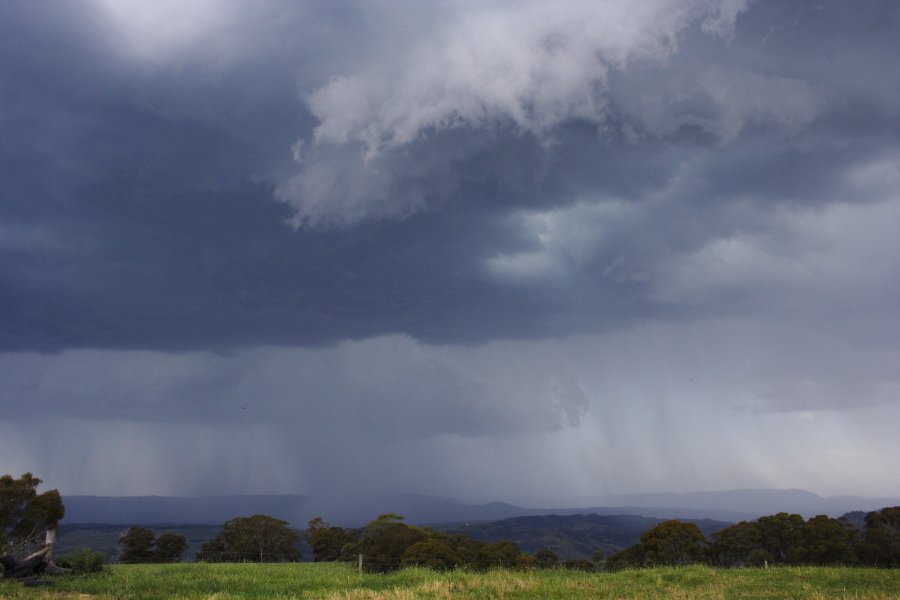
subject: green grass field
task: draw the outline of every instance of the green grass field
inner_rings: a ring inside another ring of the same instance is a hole
[[[797,567],[728,570],[705,567],[661,568],[605,573],[585,573],[561,570],[522,572],[499,570],[482,573],[459,571],[440,573],[422,569],[410,569],[389,575],[359,574],[348,564],[297,564],[220,564],[116,565],[108,567],[105,573],[92,576],[53,578],[50,586],[28,588],[16,582],[0,581],[0,597],[22,599],[123,599],[231,600],[236,599],[367,599],[469,598],[473,599],[554,598],[656,598],[660,599],[779,598],[827,599],[834,598],[875,599],[900,598],[900,571],[863,568]]]

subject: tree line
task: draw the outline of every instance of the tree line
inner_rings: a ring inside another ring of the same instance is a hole
[[[386,572],[413,566],[419,566],[439,570],[457,568],[482,569],[494,567],[531,568],[558,566],[581,569],[593,569],[591,561],[577,560],[560,563],[551,551],[543,550],[532,556],[521,551],[512,541],[487,542],[476,540],[465,535],[444,532],[428,527],[421,527],[405,524],[402,516],[389,513],[380,516],[361,529],[345,529],[330,525],[320,518],[310,520],[305,536],[313,552],[313,559],[318,562],[339,560],[354,561],[362,554],[364,570],[376,572]]]
[[[599,549],[590,560],[559,561],[553,552],[545,548],[532,555],[523,552],[511,541],[483,542],[464,535],[405,524],[401,515],[386,513],[359,529],[335,527],[318,517],[310,521],[303,536],[290,529],[287,522],[264,515],[235,518],[225,524],[221,533],[204,544],[196,560],[211,562],[275,562],[300,560],[297,544],[304,538],[311,547],[314,561],[355,561],[363,554],[365,570],[385,572],[409,566],[422,566],[434,569],[506,567],[519,568],[564,567],[589,570],[615,570],[640,566],[704,564],[719,566],[808,565],[864,565],[900,568],[900,506],[867,513],[862,530],[845,520],[819,515],[806,520],[798,514],[780,513],[728,526],[707,538],[695,524],[674,520],[665,521],[642,534],[639,543],[605,558]],[[175,562],[187,546],[182,536],[167,533],[154,540],[152,531],[133,527],[119,542],[124,545],[121,562]]]
[[[383,573],[412,565],[436,569],[505,567],[522,568],[564,567],[591,570],[598,568],[613,570],[629,567],[702,563],[718,566],[749,566],[773,564],[864,565],[900,568],[900,505],[867,513],[861,530],[848,521],[820,515],[806,520],[797,514],[780,513],[728,526],[707,539],[696,525],[675,520],[665,521],[642,534],[639,543],[605,558],[600,550],[589,560],[559,562],[553,552],[545,548],[530,556],[510,541],[483,542],[458,533],[451,533],[405,524],[402,516],[391,513],[381,515],[363,528],[348,529],[330,525],[321,518],[312,519],[302,537],[285,521],[265,515],[235,518],[225,523],[220,533],[203,544],[196,560],[211,562],[282,562],[300,560],[299,542],[304,538],[312,548],[314,561],[355,560],[362,554],[364,569]],[[58,490],[36,493],[41,481],[28,472],[17,479],[9,475],[0,476],[0,558],[6,558],[55,527],[66,513]],[[185,536],[172,533],[157,534],[146,528],[132,526],[119,540],[122,562],[179,562],[188,546]]]
[[[590,559],[560,562],[553,552],[545,548],[529,556],[510,541],[483,542],[464,535],[405,524],[402,516],[391,513],[382,515],[361,529],[334,527],[320,517],[310,520],[303,536],[289,528],[289,523],[263,514],[229,520],[217,536],[203,544],[196,560],[210,562],[274,562],[295,561],[301,558],[297,545],[304,538],[312,549],[314,561],[356,561],[362,554],[364,569],[383,573],[410,566],[422,566],[434,569],[507,567],[514,568],[567,568],[611,571],[633,567],[703,563],[715,566],[813,565],[861,565],[900,567],[900,506],[867,513],[862,531],[848,521],[821,515],[806,520],[798,514],[780,513],[728,526],[707,538],[695,524],[674,520],[665,521],[643,533],[638,544],[604,558],[600,549]],[[182,536],[168,533],[156,538],[151,530],[133,526],[121,539],[121,562],[177,562],[188,545]]]
[[[460,534],[452,534],[404,524],[401,517],[391,514],[381,516],[361,530],[348,530],[328,525],[321,518],[310,521],[306,536],[317,560],[351,560],[360,553],[366,557],[364,564],[372,571],[389,571],[408,566],[423,566],[436,569],[493,567],[532,568],[564,567],[588,570],[616,570],[632,567],[702,563],[715,566],[812,565],[863,565],[900,568],[900,506],[867,513],[862,531],[847,521],[822,515],[805,520],[800,515],[783,513],[762,517],[755,521],[744,521],[717,531],[709,541],[695,524],[674,520],[665,521],[642,534],[639,543],[605,558],[599,549],[590,559],[560,562],[552,551],[543,548],[532,556],[522,552],[510,541],[488,543],[477,541]]]
[[[900,507],[891,507],[867,513],[862,531],[846,520],[819,515],[805,521],[801,515],[784,513],[761,517],[755,521],[743,521],[718,531],[708,540],[696,525],[675,520],[666,521],[644,533],[637,544],[608,557],[604,566],[607,571],[637,566],[707,564],[718,566],[805,565],[861,565],[885,567],[900,567]]]
[[[310,521],[306,530],[302,535],[290,528],[288,522],[265,515],[235,518],[225,523],[220,533],[203,544],[195,560],[202,562],[290,562],[302,559],[297,544],[304,539],[312,549],[314,561],[357,561],[363,556],[363,569],[373,572],[387,572],[410,566],[421,566],[439,570],[461,567],[476,569],[493,567],[536,568],[556,566],[592,570],[595,566],[589,561],[567,561],[560,563],[552,552],[545,549],[533,556],[522,552],[514,543],[507,541],[489,543],[476,540],[461,534],[453,534],[405,524],[402,516],[389,513],[380,516],[363,528],[347,529],[330,525],[319,517]],[[170,562],[178,559],[186,544],[180,545],[178,558],[160,553],[160,540],[174,534],[165,534],[155,541],[153,532],[143,527],[132,527],[119,541],[121,547],[120,562],[133,563]]]

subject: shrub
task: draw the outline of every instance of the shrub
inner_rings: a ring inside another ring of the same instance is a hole
[[[57,562],[60,567],[71,568],[74,574],[84,574],[100,572],[104,566],[105,556],[102,552],[95,552],[88,548],[83,548],[79,550],[73,551],[61,557]]]
[[[530,571],[540,567],[538,560],[534,557],[526,553],[522,553],[517,556],[515,560],[514,567],[516,570],[525,571]]]
[[[479,562],[482,568],[496,567],[509,567],[514,566],[521,552],[515,544],[509,541],[500,541],[487,544],[482,547],[479,552]]]
[[[408,546],[402,556],[400,567],[421,566],[436,570],[447,570],[458,566],[461,562],[459,555],[445,542],[433,539],[426,539]]]
[[[154,561],[160,563],[171,563],[180,562],[184,552],[188,547],[186,538],[182,535],[171,533],[164,533],[156,539]]]
[[[557,566],[559,562],[558,556],[553,552],[547,548],[543,548],[537,552],[534,556],[540,568],[548,569]]]
[[[562,565],[565,569],[572,570],[576,570],[580,571],[591,572],[595,569],[594,565],[591,561],[582,559],[573,559],[571,560],[567,560],[562,563]]]

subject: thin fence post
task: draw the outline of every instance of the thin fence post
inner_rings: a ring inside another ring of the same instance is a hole
[[[358,556],[358,572],[361,573],[363,572],[363,555],[361,552]]]

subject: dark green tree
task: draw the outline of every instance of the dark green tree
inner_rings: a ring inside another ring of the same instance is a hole
[[[649,564],[684,565],[704,560],[708,543],[705,537],[698,527],[692,523],[685,523],[678,520],[670,520],[657,525],[641,535],[642,563]]]
[[[604,565],[607,570],[618,570],[631,567],[659,565],[683,565],[706,560],[709,543],[696,525],[675,520],[670,520],[659,524],[641,535],[639,543],[609,557]]]
[[[734,566],[761,565],[769,557],[762,548],[760,530],[756,522],[743,521],[720,530],[713,534],[713,541],[709,550],[709,556],[712,564],[723,566]]]
[[[149,563],[155,561],[155,553],[154,549],[155,539],[155,535],[153,531],[142,527],[131,527],[124,535],[119,538],[118,543],[121,547],[121,551],[119,561],[123,563]]]
[[[435,539],[439,539],[449,545],[459,557],[461,566],[474,569],[479,568],[479,558],[481,550],[487,543],[479,541],[462,534],[449,534],[442,532],[434,532],[430,535]]]
[[[900,567],[900,506],[896,507],[890,507],[868,513],[865,518],[865,525],[860,543],[857,550],[859,557],[864,563],[884,567]]]
[[[401,523],[405,517],[394,513],[386,513],[380,515],[375,519],[367,524],[362,533],[362,537],[363,539],[375,536],[379,534],[379,532],[392,526]]]
[[[741,522],[714,533],[714,539],[709,552],[711,562],[720,566],[760,565],[766,562],[776,564],[854,564],[857,560],[853,547],[855,534],[853,528],[838,520],[822,515],[814,517],[804,522],[801,515],[778,514],[759,518],[756,522]]]
[[[427,538],[426,532],[419,528],[409,526],[401,522],[404,517],[391,513],[380,516],[366,526],[358,543],[352,546],[350,552],[364,554],[364,568],[369,571],[380,572],[388,572],[400,568],[404,554],[409,547]]]
[[[588,560],[582,559],[569,559],[560,564],[564,569],[591,572],[595,570],[594,563]]]
[[[51,490],[38,494],[37,489],[42,481],[30,473],[26,473],[16,480],[10,475],[0,476],[0,554],[7,552],[16,546],[43,535],[47,530],[55,528],[64,515],[65,510],[58,490]]]
[[[301,538],[290,528],[287,522],[265,515],[254,515],[250,517],[238,517],[225,523],[221,532],[214,538],[203,545],[197,558],[201,561],[214,562],[290,562],[299,559],[301,552],[294,546]]]
[[[559,560],[558,556],[553,552],[547,548],[543,548],[535,553],[534,557],[539,568],[547,569],[558,566]]]
[[[180,562],[183,554],[188,547],[186,539],[183,535],[172,533],[164,533],[157,538],[155,544],[155,562],[160,563],[173,563]]]
[[[198,562],[235,562],[241,560],[227,553],[226,541],[222,535],[218,535],[203,544],[196,557]]]
[[[842,564],[855,564],[858,560],[853,547],[855,532],[840,521],[824,515],[819,515],[808,520],[804,525],[801,531],[799,544],[794,550],[792,559],[794,563],[827,565]]]
[[[643,558],[642,549],[640,544],[636,544],[621,551],[611,554],[604,563],[604,569],[607,571],[618,571],[623,569],[634,568],[643,566]]]
[[[461,561],[460,557],[451,546],[445,542],[435,539],[425,539],[411,545],[403,553],[400,567],[421,566],[436,570],[448,570],[460,565]]]
[[[305,536],[313,551],[315,561],[333,561],[341,558],[344,547],[357,541],[356,536],[340,527],[331,526],[319,516],[309,521]]]
[[[480,564],[483,568],[495,567],[510,567],[515,565],[521,553],[520,549],[512,542],[508,541],[499,541],[493,543],[485,544],[480,550],[478,559]]]
[[[799,514],[790,514],[782,512],[775,515],[762,517],[755,522],[760,536],[760,546],[765,560],[771,563],[784,563],[788,564],[802,562],[805,552],[802,546],[805,522]]]

